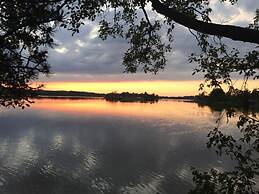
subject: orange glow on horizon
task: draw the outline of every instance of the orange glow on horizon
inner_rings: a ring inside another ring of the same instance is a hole
[[[199,84],[203,82],[199,80],[194,81],[132,81],[124,82],[126,81],[120,82],[52,82],[46,83],[44,89],[49,90],[83,91],[90,92],[102,93],[117,92],[132,92],[141,93],[145,92],[159,94],[157,95],[180,96],[194,95],[198,94]],[[248,82],[249,89],[258,88],[259,86],[259,80],[252,80]],[[236,83],[236,87],[240,87],[242,84],[241,80]]]
[[[141,93],[145,92],[158,94],[161,95],[193,95],[197,93],[200,81],[141,81],[135,82],[51,82],[46,84],[44,89],[49,90],[64,90],[83,91],[94,92],[98,93],[121,92],[132,92]]]

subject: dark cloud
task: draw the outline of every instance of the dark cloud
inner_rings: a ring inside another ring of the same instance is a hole
[[[80,34],[73,37],[72,38],[70,33],[62,31],[57,34],[57,41],[60,45],[55,49],[50,51],[50,63],[53,64],[53,71],[59,73],[84,73],[95,74],[118,73],[122,71],[120,65],[121,61],[121,57],[127,45],[124,41],[116,39],[110,40],[104,42],[96,37],[94,37],[96,32],[95,31],[96,26],[92,26],[86,25]]]
[[[195,78],[191,76],[192,72],[196,65],[188,63],[188,56],[193,52],[199,52],[195,38],[191,35],[187,29],[177,24],[174,33],[174,41],[172,44],[173,49],[172,52],[167,54],[168,63],[165,70],[156,75],[140,73],[134,74],[123,74],[124,69],[122,62],[123,53],[127,50],[128,46],[127,41],[122,39],[110,39],[106,41],[103,41],[98,38],[98,24],[87,22],[81,29],[80,33],[73,36],[71,36],[71,32],[63,30],[58,31],[56,35],[56,40],[58,46],[49,51],[49,60],[52,65],[52,71],[56,74],[52,76],[50,80],[61,81],[67,80],[72,81],[87,81],[108,80],[110,81],[121,80],[181,80],[200,79],[201,75]],[[214,22],[229,24],[227,23],[233,24],[247,26],[251,17],[247,18],[247,16],[252,16],[256,8],[259,8],[259,1],[252,1],[240,0],[237,5],[233,6],[230,5],[226,6],[216,0],[211,2],[214,9],[212,18]],[[245,50],[251,46],[241,43],[237,43],[227,40],[233,48],[237,45]]]

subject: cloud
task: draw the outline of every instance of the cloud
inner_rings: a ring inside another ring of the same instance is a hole
[[[228,1],[221,3],[217,0],[212,0],[210,3],[213,10],[212,15],[212,21],[215,22],[219,23],[226,24],[238,25],[247,27],[249,23],[252,23],[255,15],[256,8],[259,8],[259,1],[253,0],[248,1],[246,0],[239,0],[235,5],[231,5]]]
[[[56,35],[55,40],[58,45],[56,48],[49,50],[49,61],[52,66],[52,70],[55,74],[48,80],[63,81],[69,80],[84,81],[91,81],[106,80],[110,81],[121,80],[180,80],[201,79],[203,76],[193,77],[191,76],[193,69],[197,66],[194,64],[189,64],[188,57],[192,52],[198,53],[199,51],[196,40],[185,27],[178,25],[177,24],[174,30],[174,41],[172,44],[173,49],[172,52],[167,54],[168,63],[165,70],[160,72],[156,75],[140,73],[134,74],[123,74],[124,68],[122,65],[122,58],[124,53],[128,47],[127,41],[123,39],[108,39],[107,41],[103,41],[98,38],[98,34],[99,26],[94,22],[87,22],[81,29],[79,34],[72,35],[72,33],[64,30],[59,30]],[[259,1],[252,1],[240,0],[237,5],[233,6],[225,3],[221,3],[217,0],[212,0],[211,4],[214,10],[212,17],[213,21],[219,23],[239,25],[247,26],[253,17],[256,7],[259,7]],[[245,51],[251,45],[227,40],[230,45],[234,47],[237,45]]]
[[[52,71],[59,73],[82,73],[95,74],[118,73],[122,72],[121,63],[121,57],[126,49],[127,45],[125,42],[117,39],[111,40],[104,42],[97,38],[93,38],[93,33],[82,33],[76,37],[71,37],[70,33],[66,37],[63,35],[68,33],[64,31],[61,38],[58,33],[57,38],[62,43],[62,47],[58,48],[54,48],[56,52],[50,51],[49,56],[50,56],[49,60],[53,67]],[[90,26],[86,26],[86,28]]]
[[[55,48],[54,50],[59,53],[64,54],[68,52],[68,49],[65,47],[58,47],[60,48]]]

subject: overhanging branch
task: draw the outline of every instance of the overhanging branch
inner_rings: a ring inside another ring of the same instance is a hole
[[[229,25],[224,25],[212,23],[204,22],[194,18],[187,16],[187,15],[180,12],[174,8],[171,8],[165,5],[158,0],[149,0],[152,2],[152,6],[156,11],[157,12],[165,16],[186,27],[194,30],[201,33],[229,38],[233,40],[234,40],[259,44],[259,30],[251,29],[237,26]]]

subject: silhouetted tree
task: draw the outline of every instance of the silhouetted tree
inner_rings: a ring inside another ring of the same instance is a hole
[[[47,48],[54,46],[54,33],[57,27],[65,28],[75,33],[79,32],[79,28],[87,20],[97,20],[100,25],[100,37],[105,40],[109,37],[120,37],[128,40],[129,48],[123,56],[123,63],[125,67],[125,71],[133,73],[140,69],[146,72],[156,73],[166,65],[165,53],[170,52],[173,38],[174,22],[187,27],[197,40],[202,52],[198,55],[192,54],[189,62],[197,62],[199,65],[195,72],[205,72],[205,81],[209,82],[208,86],[217,86],[223,83],[231,84],[230,73],[237,72],[245,76],[245,80],[249,77],[258,78],[257,70],[259,65],[259,53],[253,44],[251,50],[244,54],[239,52],[236,48],[231,49],[224,43],[222,37],[245,42],[259,44],[258,20],[259,16],[258,10],[253,23],[246,27],[216,24],[211,22],[210,17],[212,10],[208,0],[168,0],[164,1],[156,0],[54,0],[0,0],[0,86],[5,92],[1,94],[1,104],[6,106],[11,105],[24,106],[33,92],[21,92],[37,89],[30,84],[33,80],[37,79],[39,74],[50,74],[50,66],[47,61]],[[167,30],[168,40],[162,39],[164,30]],[[234,7],[238,0],[229,0]],[[22,95],[14,101],[18,93]],[[158,14],[165,17],[152,17]],[[218,0],[222,3],[227,0]]]
[[[258,175],[259,171],[259,160],[258,156],[259,150],[259,139],[258,135],[259,125],[259,121],[254,114],[243,113],[239,117],[237,124],[240,131],[240,135],[239,137],[229,134],[227,134],[221,130],[219,125],[208,134],[209,142],[208,140],[207,147],[210,149],[214,149],[219,156],[226,156],[233,160],[234,162],[233,168],[228,170],[221,170],[213,168],[208,171],[202,172],[194,168],[193,169],[193,173],[194,177],[193,180],[195,184],[195,188],[188,193],[193,194],[200,194],[204,193],[211,194],[255,194],[259,192],[256,186],[258,184],[255,179]],[[235,112],[231,111],[227,113],[227,117],[233,117],[235,114]],[[224,117],[222,117],[217,121],[219,122]]]
[[[166,65],[166,53],[171,51],[174,25],[176,23],[186,27],[197,41],[200,50],[199,54],[191,54],[188,61],[199,63],[193,74],[202,72],[208,86],[217,87],[224,83],[232,86],[230,73],[238,73],[244,76],[244,80],[251,78],[258,79],[259,59],[259,52],[256,47],[259,43],[259,11],[257,10],[254,19],[254,23],[245,27],[217,24],[209,20],[212,9],[208,0],[0,0],[0,104],[6,106],[19,106],[23,107],[31,102],[30,98],[38,87],[31,85],[32,81],[38,78],[39,74],[50,74],[50,65],[47,60],[48,54],[47,49],[54,46],[54,34],[58,27],[69,29],[73,34],[79,32],[79,28],[87,20],[100,22],[100,37],[104,40],[110,37],[118,37],[126,39],[130,45],[123,57],[123,63],[126,72],[133,73],[140,69],[146,72],[156,73]],[[255,193],[253,179],[258,172],[258,158],[253,158],[258,150],[258,121],[257,117],[241,116],[238,124],[244,137],[237,141],[231,137],[221,133],[217,128],[210,133],[208,146],[218,148],[220,153],[224,153],[239,160],[238,166],[231,172],[219,172],[214,170],[203,173],[194,170],[194,179],[196,186],[192,192],[197,193]],[[244,53],[240,52],[237,48],[230,48],[224,38],[245,42],[249,44],[251,49]],[[246,150],[239,144],[251,141],[251,146]],[[228,1],[234,6],[239,0],[218,0],[224,2]],[[168,37],[165,41],[163,34],[166,30]],[[202,89],[206,84],[201,84]],[[162,17],[157,17],[159,13]]]
[[[223,89],[221,88],[215,88],[210,92],[209,96],[212,98],[220,98],[225,97],[225,93]]]

